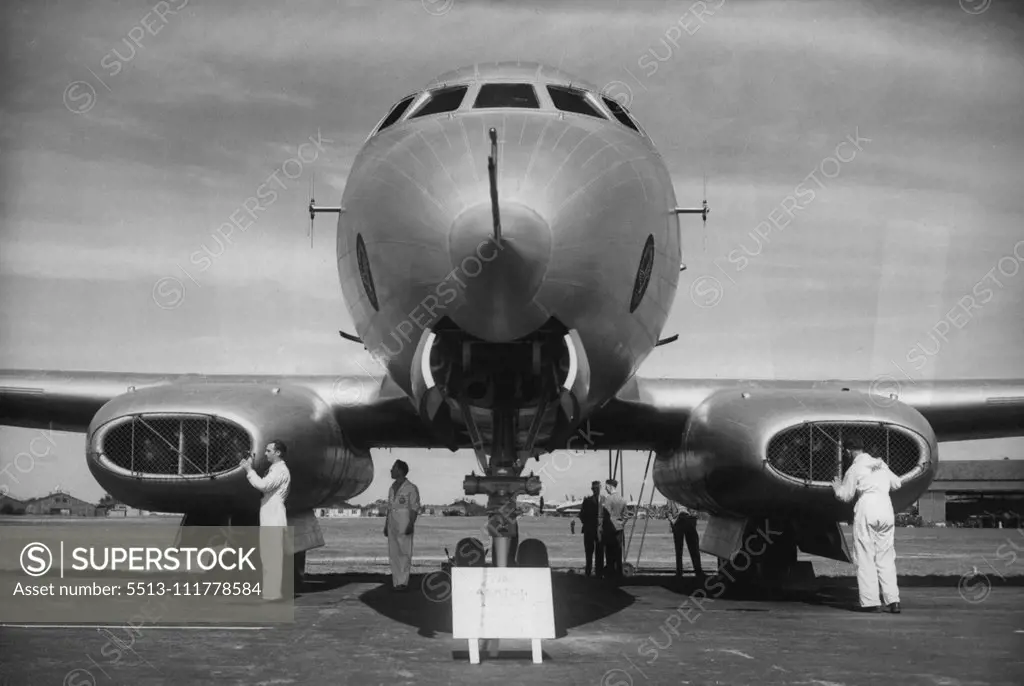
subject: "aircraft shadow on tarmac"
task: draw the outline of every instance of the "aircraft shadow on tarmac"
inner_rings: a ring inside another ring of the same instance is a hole
[[[299,587],[300,596],[308,596],[338,589],[351,584],[370,583],[380,582],[381,574],[369,573],[342,573],[314,574],[306,573]]]
[[[624,579],[618,588],[604,581],[579,575],[555,572],[552,576],[556,638],[567,636],[569,630],[613,615],[632,605],[637,599],[627,591],[630,587],[659,586],[678,596],[691,596],[701,589],[705,598],[766,603],[765,607],[726,607],[725,612],[769,612],[772,608],[767,603],[786,603],[822,606],[844,611],[859,611],[857,583],[855,577],[819,577],[811,587],[792,589],[774,587],[721,591],[719,587],[709,582],[701,582],[689,575],[679,578],[661,575],[643,575]],[[374,588],[361,594],[359,600],[378,613],[392,620],[417,628],[419,635],[429,638],[452,633],[450,589],[444,576],[416,574],[410,577],[408,592],[392,591],[389,575],[373,573],[339,573],[333,574],[307,575],[301,587],[301,597],[306,597],[315,605],[317,594],[342,588],[351,584],[379,584]],[[964,575],[935,575],[898,577],[900,590],[917,588],[948,589],[954,593],[978,594],[1002,587],[1024,587],[1024,576],[999,577],[993,574],[965,581]],[[903,601],[912,600],[912,594],[907,593]],[[502,652],[502,656],[511,659],[514,655]]]
[[[452,615],[449,584],[443,576],[423,575],[411,575],[407,592],[394,592],[387,577],[376,576],[376,580],[383,581],[381,585],[362,594],[359,599],[373,610],[388,618],[417,628],[419,635],[429,638],[452,633]],[[556,638],[567,636],[569,630],[604,618],[621,611],[635,602],[634,596],[599,579],[554,573],[552,579],[555,632]],[[324,586],[331,586],[333,582],[329,580]]]

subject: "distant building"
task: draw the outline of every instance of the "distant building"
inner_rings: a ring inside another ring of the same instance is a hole
[[[25,514],[27,502],[25,502],[6,495],[0,494],[0,515],[10,515]]]
[[[25,515],[54,515],[84,517],[104,516],[107,508],[101,508],[73,496],[68,492],[58,489],[45,496],[28,500],[25,504]]]
[[[137,508],[131,508],[123,504],[116,504],[104,508],[106,517],[115,518],[131,518],[145,516],[150,516],[155,513]]]
[[[486,508],[478,503],[470,500],[458,500],[443,508],[442,513],[445,516],[480,516],[486,514]]]
[[[350,508],[319,508],[317,512],[317,516],[323,518],[357,518],[362,516],[361,508],[352,507]]]
[[[386,500],[382,499],[379,499],[373,503],[366,505],[361,508],[362,516],[367,517],[384,517],[387,513],[388,504]]]
[[[443,508],[443,516],[468,516],[468,504],[464,502],[458,501]]]
[[[977,521],[979,526],[998,526],[1001,521],[1005,529],[1024,514],[1024,460],[1017,459],[989,460],[952,460],[939,463],[937,473],[929,489],[918,502],[920,516],[924,523],[955,521],[971,523],[971,518]]]

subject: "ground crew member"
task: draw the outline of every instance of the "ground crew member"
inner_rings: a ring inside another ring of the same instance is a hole
[[[697,523],[698,519],[697,512],[685,506],[669,501],[671,509],[675,515],[674,523],[671,514],[669,521],[673,536],[676,566],[676,577],[682,577],[682,553],[684,542],[688,549],[692,565],[698,579],[703,579],[705,575],[702,568],[699,546],[699,536],[697,530]]]
[[[601,539],[599,526],[600,520],[600,504],[601,498],[599,481],[593,481],[591,485],[593,495],[585,497],[582,503],[579,515],[581,522],[581,531],[584,537],[585,557],[585,573],[587,577],[591,575],[593,561],[595,565],[594,569],[598,578],[602,578],[604,573],[604,551]]]
[[[401,460],[396,460],[391,469],[391,476],[395,480],[389,490],[388,501],[388,512],[383,534],[389,539],[389,552],[390,564],[393,581],[393,591],[407,591],[413,552],[414,524],[417,518],[420,505],[420,499],[418,488],[406,478],[409,470],[408,464]]]
[[[290,472],[284,460],[287,450],[285,444],[277,439],[267,444],[265,454],[270,463],[267,474],[261,478],[253,468],[251,459],[245,459],[241,461],[249,482],[262,493],[261,505],[259,514],[260,536],[260,554],[263,576],[262,597],[268,601],[278,601],[283,599],[283,590],[282,586],[285,555],[285,537],[287,522],[285,503],[290,487]]]
[[[857,497],[854,512],[853,529],[860,604],[865,611],[881,611],[879,596],[880,586],[882,599],[892,613],[900,613],[894,547],[894,513],[889,492],[901,487],[901,479],[891,472],[883,461],[864,452],[864,442],[859,436],[855,436],[844,440],[844,447],[852,456],[852,463],[842,480],[836,476],[833,486],[836,497],[846,503]]]
[[[606,495],[602,498],[600,510],[602,520],[600,526],[602,539],[604,544],[607,575],[616,580],[622,579],[623,569],[624,528],[627,504],[624,498],[615,492],[618,485],[617,480],[613,478],[605,481]]]

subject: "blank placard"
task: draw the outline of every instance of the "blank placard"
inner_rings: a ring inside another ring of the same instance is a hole
[[[452,569],[452,581],[453,639],[551,639],[555,638],[551,573],[549,568],[457,567]]]

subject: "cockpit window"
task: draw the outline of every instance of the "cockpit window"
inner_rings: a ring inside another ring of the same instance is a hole
[[[430,98],[422,107],[409,118],[412,119],[435,114],[454,111],[459,108],[468,89],[467,85],[442,88],[431,92]]]
[[[378,128],[378,133],[392,125],[401,117],[412,102],[416,96],[414,95],[403,100],[396,105],[394,107],[383,121]]]
[[[482,85],[474,103],[474,108],[528,108],[539,109],[539,102],[534,88],[529,84],[517,84],[499,83],[497,84],[486,84]]]
[[[639,129],[633,121],[626,110],[615,101],[606,97],[603,97],[604,102],[609,109],[618,121],[639,133]]]
[[[587,101],[584,91],[578,89],[562,86],[548,85],[547,89],[555,106],[559,110],[592,116],[605,119],[603,114]]]

